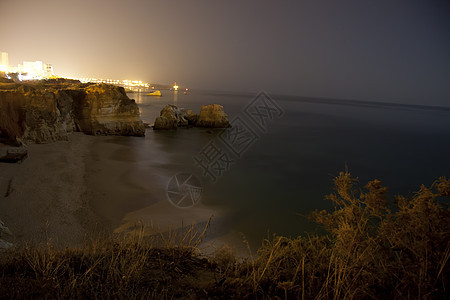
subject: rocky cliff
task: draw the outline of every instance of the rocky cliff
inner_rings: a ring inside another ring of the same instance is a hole
[[[51,80],[25,83],[0,83],[0,139],[7,142],[19,144],[28,142],[45,143],[61,140],[66,140],[71,132],[78,131],[93,135],[121,135],[144,136],[145,128],[139,116],[139,109],[135,101],[128,98],[123,88],[111,85],[101,84],[82,84],[77,81],[61,80]]]

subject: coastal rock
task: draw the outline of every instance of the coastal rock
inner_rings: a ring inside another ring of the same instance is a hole
[[[157,117],[154,124],[153,129],[159,130],[172,129],[176,129],[177,127],[175,122],[165,117]]]
[[[20,144],[24,141],[31,141],[37,143],[53,142],[59,140],[67,140],[68,136],[67,134],[73,130],[73,127],[66,128],[68,123],[71,124],[70,120],[65,120],[66,116],[62,116],[57,104],[57,96],[53,93],[40,90],[33,90],[26,92],[16,90],[12,91],[0,92],[0,138],[11,140],[15,143]]]
[[[160,116],[156,118],[153,129],[157,130],[164,129],[175,129],[178,127],[195,126],[213,128],[226,128],[230,127],[227,114],[223,110],[223,106],[215,104],[202,106],[200,111],[200,115],[194,113],[192,110],[184,108],[179,108],[174,105],[168,104],[160,111]]]
[[[179,109],[176,106],[168,104],[162,109],[160,113],[160,117],[157,117],[154,124],[154,129],[160,130],[163,129],[175,129],[177,126],[177,120],[176,113],[175,111]]]
[[[160,113],[160,117],[156,118],[154,126],[154,129],[158,130],[163,129],[175,129],[178,127],[189,126],[189,118],[194,114],[192,110],[186,109],[180,109],[174,105],[168,104],[162,109]]]
[[[137,136],[145,136],[145,127],[139,116],[139,109],[134,100],[129,99],[122,87],[104,84],[97,84],[86,87],[83,94],[73,103],[75,122],[80,131],[94,135],[114,135]]]
[[[111,85],[101,84],[83,84],[72,81],[45,81],[21,84],[0,84],[0,140],[13,144],[22,144],[27,142],[46,143],[68,139],[68,134],[74,131],[81,131],[88,134],[144,136],[145,132],[144,126],[139,117],[139,109],[136,103],[127,97],[123,88]]]
[[[195,126],[198,120],[199,116],[199,115],[194,113],[192,110],[183,108],[182,107],[181,111],[184,116],[184,118],[188,121],[188,125]]]
[[[187,111],[184,109],[180,109],[176,111],[177,125],[178,126],[188,126],[189,122],[187,118]]]
[[[230,122],[229,124],[228,116],[223,110],[223,106],[216,104],[212,104],[210,105],[206,105],[201,107],[199,117],[197,123],[196,121],[196,126],[202,127],[215,128],[226,128],[230,127]]]

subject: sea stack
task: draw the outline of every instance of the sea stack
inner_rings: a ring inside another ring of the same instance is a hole
[[[196,122],[196,126],[202,127],[215,128],[226,128],[230,127],[230,122],[229,124],[228,116],[223,110],[223,106],[216,104],[212,104],[210,105],[206,105],[201,107],[198,121]]]
[[[192,110],[184,108],[179,108],[174,105],[168,104],[160,111],[160,116],[156,118],[153,129],[157,130],[166,129],[175,129],[178,127],[183,127],[192,126],[212,128],[227,128],[231,126],[228,120],[228,115],[223,110],[223,106],[216,104],[202,106],[200,110],[200,114],[195,114]]]

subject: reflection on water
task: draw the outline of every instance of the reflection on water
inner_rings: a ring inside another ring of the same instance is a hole
[[[141,105],[146,104],[150,101],[156,100],[160,100],[160,97],[152,97],[147,95],[147,92],[143,91],[139,91],[141,92],[137,92],[127,93],[130,98],[135,100],[136,103]],[[178,91],[173,91],[173,97],[171,105],[172,104],[178,106]],[[171,101],[168,98],[166,101],[162,101],[165,102]],[[166,91],[166,93],[171,93],[169,92],[171,91]],[[167,96],[168,95],[163,95],[163,96]],[[168,96],[170,97],[170,94]]]
[[[134,93],[133,96],[135,97],[134,99],[137,104],[141,104],[144,103],[143,98],[143,93],[139,92],[138,93]]]
[[[173,94],[173,104],[176,106],[178,106],[178,91],[174,91]]]

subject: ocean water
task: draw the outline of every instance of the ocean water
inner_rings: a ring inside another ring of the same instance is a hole
[[[159,131],[147,130],[145,139],[122,140],[133,152],[132,160],[138,160],[141,169],[147,169],[160,178],[159,184],[165,188],[172,176],[181,172],[193,174],[202,182],[202,204],[227,211],[220,225],[223,233],[232,231],[243,233],[251,245],[258,245],[269,234],[294,236],[319,229],[305,217],[315,209],[331,209],[331,203],[323,197],[333,191],[332,178],[347,168],[364,186],[370,179],[379,179],[388,187],[390,196],[401,194],[406,195],[416,192],[422,184],[429,185],[440,176],[450,176],[450,108],[402,105],[270,95],[272,100],[284,111],[281,116],[267,121],[265,132],[247,120],[248,126],[258,135],[250,146],[226,168],[214,183],[195,162],[194,158],[223,131],[198,128],[180,129],[173,131]],[[191,92],[187,95],[163,90],[163,97],[157,98],[140,93],[129,93],[129,97],[135,99],[140,108],[142,119],[152,124],[165,104],[172,104],[199,112],[201,105],[214,103],[223,105],[231,120],[237,117],[245,117],[244,108],[255,99],[256,95],[198,91]]]

